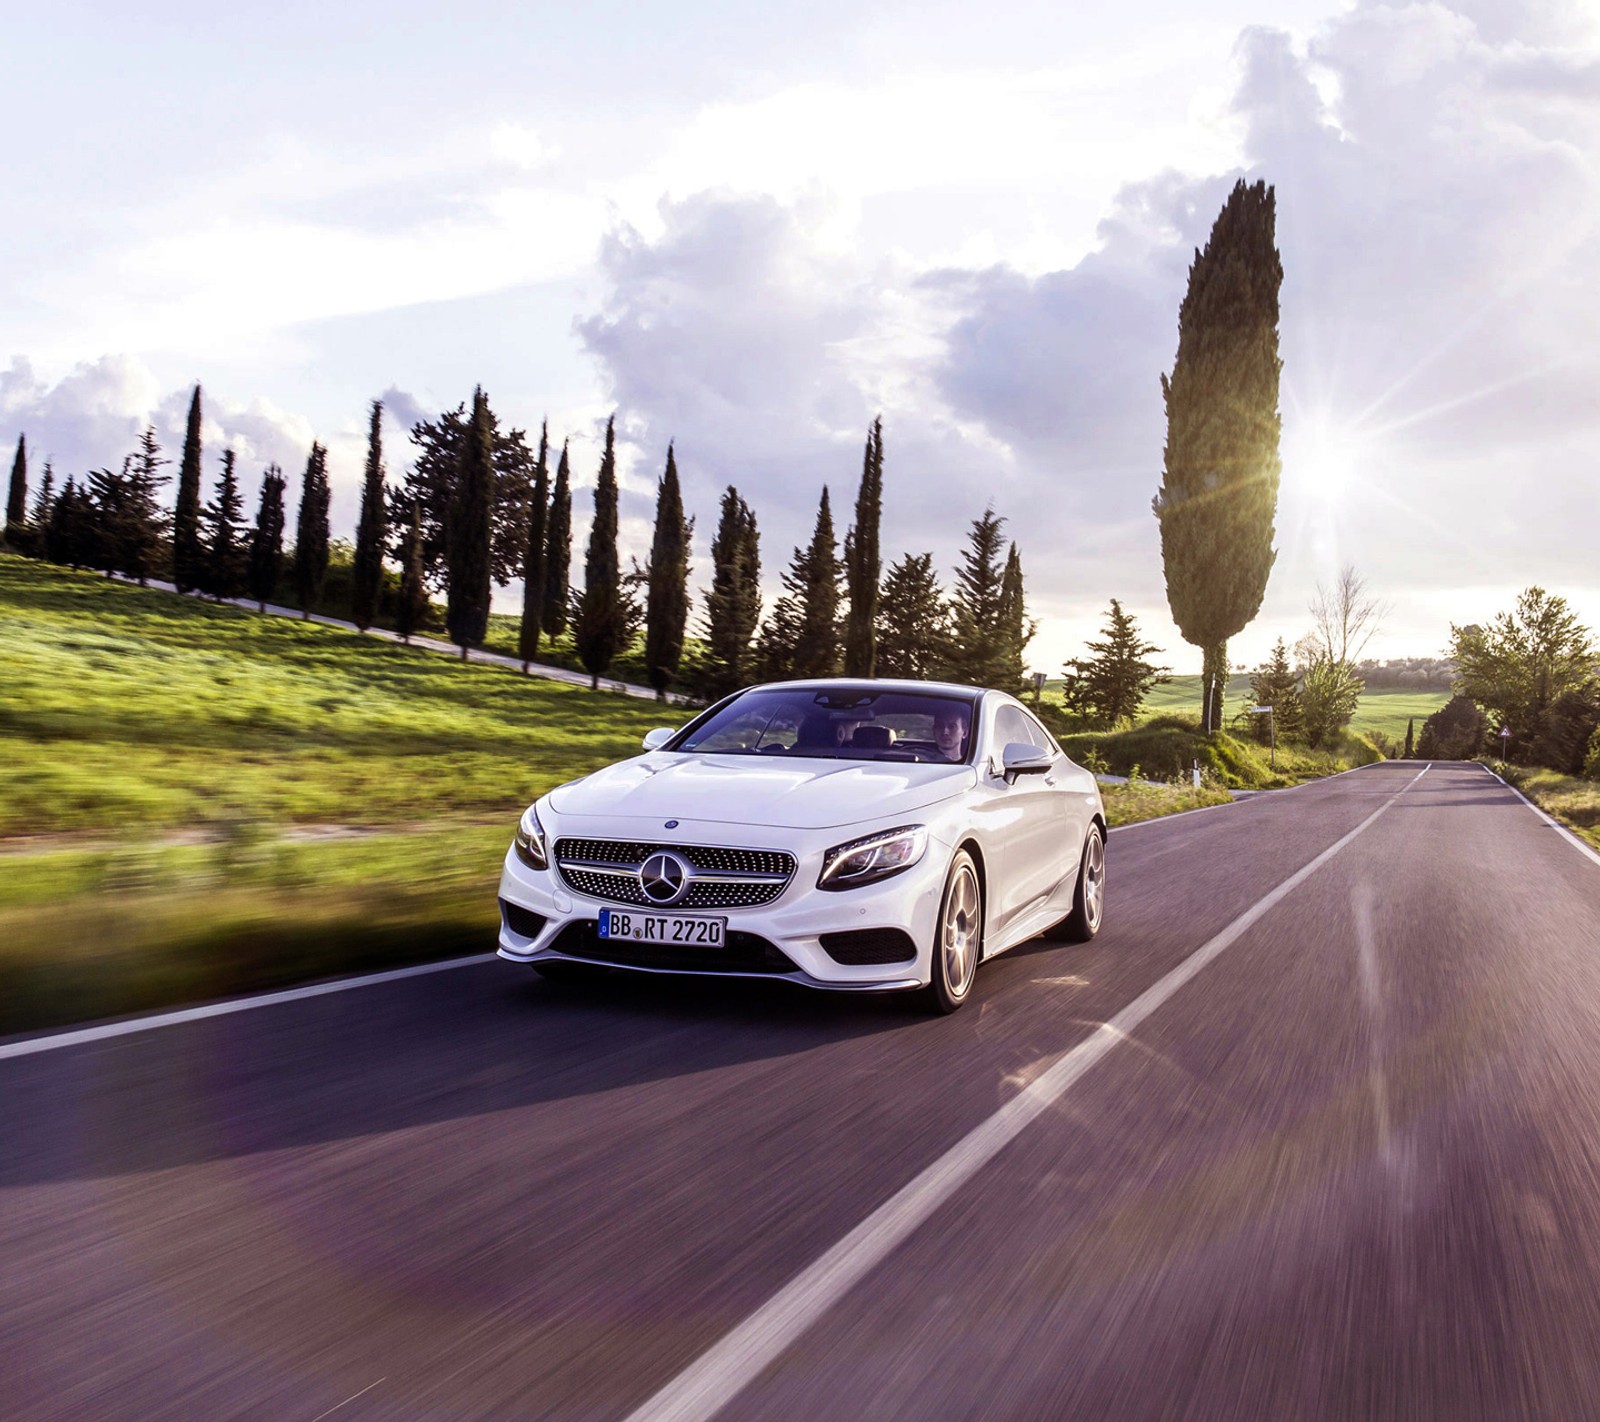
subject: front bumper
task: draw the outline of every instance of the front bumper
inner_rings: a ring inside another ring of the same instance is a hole
[[[904,872],[874,884],[834,893],[815,888],[825,849],[856,836],[838,831],[807,835],[808,843],[763,843],[762,847],[788,850],[796,856],[799,868],[783,892],[768,905],[702,911],[727,920],[727,950],[698,950],[692,954],[628,944],[602,944],[593,930],[603,907],[626,907],[576,892],[561,880],[555,869],[533,870],[512,850],[507,852],[500,883],[501,922],[498,956],[519,963],[562,961],[600,962],[629,971],[785,980],[815,988],[840,991],[893,991],[927,986],[931,973],[931,945],[951,849],[932,838],[922,860]],[[834,947],[875,930],[899,930],[908,937],[907,955],[891,962],[841,963],[823,943],[825,934]],[[728,826],[686,827],[680,842],[744,847],[728,837]],[[634,838],[611,826],[611,838]],[[600,839],[608,836],[597,828],[585,831]]]

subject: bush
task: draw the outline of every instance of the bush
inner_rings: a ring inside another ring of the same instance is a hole
[[[1600,781],[1600,727],[1597,727],[1590,740],[1581,773],[1583,778],[1594,781]]]
[[[1482,751],[1487,734],[1487,721],[1483,712],[1472,699],[1464,695],[1455,695],[1451,701],[1425,720],[1416,748],[1417,758],[1429,760],[1466,760],[1474,758]]]

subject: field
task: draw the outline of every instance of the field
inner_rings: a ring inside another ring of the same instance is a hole
[[[685,711],[536,679],[285,618],[265,616],[0,556],[0,942],[0,1032],[281,984],[331,972],[492,948],[498,866],[520,810],[548,788],[634,751],[646,729],[684,719]]]
[[[1419,735],[1424,720],[1448,701],[1448,692],[1375,689],[1363,693],[1350,729],[1357,734],[1381,733],[1396,742],[1403,743],[1408,722],[1414,718]],[[1164,714],[1200,715],[1202,694],[1201,676],[1173,677],[1168,684],[1154,688],[1144,704],[1143,715],[1147,717]],[[1232,676],[1228,683],[1224,715],[1229,719],[1250,701],[1250,681],[1248,676]]]

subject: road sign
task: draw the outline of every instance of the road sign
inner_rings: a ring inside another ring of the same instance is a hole
[[[1261,705],[1248,708],[1251,714],[1268,714],[1272,712],[1274,708],[1270,705]]]

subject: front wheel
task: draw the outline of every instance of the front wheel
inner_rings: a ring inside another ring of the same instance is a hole
[[[932,978],[926,993],[927,1006],[941,1015],[955,1012],[970,996],[983,940],[983,891],[973,859],[965,850],[957,852],[948,874],[936,926],[932,955]]]
[[[1068,942],[1086,942],[1095,937],[1103,919],[1106,874],[1104,833],[1097,823],[1091,823],[1084,842],[1072,911],[1058,926],[1052,936]]]

